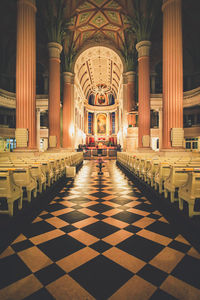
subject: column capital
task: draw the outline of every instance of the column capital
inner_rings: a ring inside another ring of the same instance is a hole
[[[50,60],[52,58],[56,59],[60,59],[60,54],[62,50],[62,46],[58,43],[54,42],[50,42],[49,44],[48,42],[48,47]]]
[[[183,0],[163,0],[162,9],[163,12],[164,10],[168,4],[170,4],[174,2],[178,2],[176,1],[180,2]]]
[[[27,5],[34,9],[35,13],[37,10],[36,5],[36,1],[34,0],[18,0],[18,5]]]
[[[151,42],[147,40],[143,41],[141,41],[136,44],[136,49],[138,52],[138,58],[146,56],[149,56],[150,46],[151,46]]]
[[[132,82],[136,81],[135,80],[135,78],[136,72],[134,71],[130,71],[125,73],[126,74],[127,82],[127,83]]]
[[[70,72],[63,72],[63,77],[64,83],[71,83],[72,85],[73,81],[74,74]]]

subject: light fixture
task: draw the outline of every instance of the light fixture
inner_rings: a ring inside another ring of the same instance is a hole
[[[100,83],[98,84],[97,85],[92,87],[92,91],[94,94],[98,94],[100,96],[105,96],[105,94],[111,92],[111,88],[109,87],[106,86],[108,85]]]
[[[96,95],[98,94],[101,97],[105,97],[105,94],[109,93],[113,93],[111,91],[111,87],[109,87],[105,84],[104,84],[102,79],[101,58],[101,49],[99,48],[101,48],[99,45],[98,53],[98,57],[99,73],[98,84],[92,86],[92,93]]]

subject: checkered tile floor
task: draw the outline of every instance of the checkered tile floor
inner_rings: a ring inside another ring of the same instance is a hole
[[[200,299],[200,256],[187,240],[183,238],[151,204],[137,188],[116,166],[114,161],[106,161],[103,176],[98,176],[95,161],[86,161],[73,182],[69,182],[46,208],[0,256],[0,299],[27,299],[31,300],[35,299],[84,300],[97,299],[144,300],[148,299],[155,300],[195,300]]]

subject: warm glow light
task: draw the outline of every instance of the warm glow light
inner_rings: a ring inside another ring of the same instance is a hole
[[[75,132],[74,125],[72,124],[70,124],[69,131],[70,136],[73,137],[74,135],[74,130]]]
[[[127,133],[127,127],[125,125],[123,128],[123,135],[125,135],[126,137]]]

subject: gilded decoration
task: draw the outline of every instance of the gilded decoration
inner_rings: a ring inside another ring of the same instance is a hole
[[[119,49],[123,48],[123,38],[124,40],[123,31],[128,26],[127,22],[126,25],[123,20],[126,20],[123,13],[123,8],[114,0],[110,1],[104,0],[88,0],[76,8],[74,16],[71,24],[68,28],[74,33],[75,50],[77,50],[88,42],[96,41],[94,42],[106,45],[104,44],[110,43],[110,45],[113,45],[113,41],[116,48]]]

